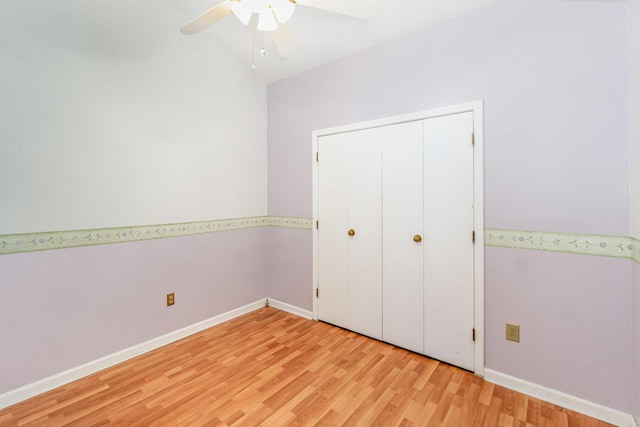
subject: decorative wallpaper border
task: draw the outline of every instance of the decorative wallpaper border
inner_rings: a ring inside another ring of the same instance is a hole
[[[277,227],[290,228],[310,230],[313,228],[313,221],[311,218],[297,217],[289,217],[269,216],[269,226]]]
[[[484,237],[486,246],[520,249],[539,250],[546,251],[631,259],[640,263],[640,241],[631,237],[588,234],[579,234],[497,229],[485,229]]]
[[[68,248],[128,242],[211,233],[268,226],[312,230],[312,218],[268,216],[259,216],[257,217],[249,217],[196,222],[109,228],[62,231],[13,234],[7,235],[0,235],[0,255]]]
[[[118,243],[202,234],[268,226],[306,230],[314,229],[312,218],[273,216],[250,217],[196,222],[94,229],[0,235],[0,255]],[[582,234],[496,229],[485,229],[484,236],[485,246],[546,251],[631,259],[640,264],[640,240],[630,237],[587,234]]]

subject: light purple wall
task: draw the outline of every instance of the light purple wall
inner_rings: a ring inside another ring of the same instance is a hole
[[[599,2],[545,2],[525,0],[516,2],[500,1],[435,27],[348,57],[298,76],[270,85],[268,90],[269,142],[269,214],[275,215],[311,216],[311,130],[319,129],[482,99],[485,103],[486,227],[628,235],[627,54],[627,6],[621,3]]]
[[[487,247],[485,251],[486,262],[485,323],[486,331],[485,348],[486,366],[507,374],[628,412],[632,411],[633,382],[630,373],[633,367],[632,342],[632,288],[630,277],[632,265],[628,260]],[[504,339],[505,322],[520,324],[521,343],[514,343]]]
[[[630,116],[636,120],[629,120],[630,166],[630,182],[631,186],[630,197],[630,220],[631,236],[640,239],[640,121],[636,119],[640,114],[640,0],[631,0],[629,4],[630,10],[630,29],[631,33],[629,47],[630,61]],[[640,267],[638,263],[634,265],[634,312],[635,316],[634,323],[635,385],[635,409],[634,413],[640,425]]]
[[[269,214],[274,215],[311,216],[311,134],[313,130],[483,99],[485,108],[485,227],[621,235],[629,234],[629,202],[627,64],[628,5],[616,2],[551,2],[503,0],[437,26],[356,54],[269,86]],[[498,255],[490,249],[486,262],[488,304],[487,345],[488,367],[631,412],[631,297],[629,261],[507,250]],[[286,280],[287,271],[275,271],[273,261],[268,292],[292,303],[309,294],[303,307],[311,306],[310,281]],[[504,346],[504,322],[511,320],[513,302],[523,305],[519,318],[526,321],[518,358],[506,360],[498,354]],[[524,302],[529,300],[544,301],[551,299],[560,328],[578,341],[577,351],[565,345],[546,347],[561,340],[546,341],[544,335],[555,334],[542,308]],[[283,245],[297,245],[285,251],[311,257],[311,239],[305,236],[296,241],[275,238],[270,244],[270,253],[283,252]],[[547,370],[555,359],[572,374],[551,378]],[[508,295],[501,296],[502,276],[521,279]],[[604,336],[610,348],[627,352],[612,359],[612,351],[603,351],[599,337]],[[515,256],[530,272],[517,276],[518,269],[508,261]],[[549,287],[547,269],[565,274],[552,279],[556,287]],[[594,330],[595,338],[582,323],[593,326],[600,317],[603,323]],[[584,268],[590,275],[571,270]]]
[[[635,389],[634,410],[634,414],[638,423],[640,424],[640,263],[634,263],[632,268],[633,268],[633,328],[634,364],[634,385]]]
[[[265,215],[267,210],[266,185],[266,84],[213,40],[202,37],[186,37],[177,30],[187,21],[169,2],[115,0],[90,2],[33,0],[28,2],[12,0],[0,2],[0,223],[0,234],[158,224]],[[16,255],[0,255],[0,389],[2,393],[266,297],[267,273],[267,229],[254,229],[190,237]],[[176,292],[176,306],[168,308],[164,305],[167,292]]]
[[[312,242],[312,236],[309,231],[303,230],[272,227],[269,230],[269,283],[268,296],[306,310],[312,311],[312,256],[311,252]]]
[[[267,210],[266,166],[267,134],[267,86],[252,71],[208,37],[187,37],[178,30],[188,20],[166,1],[140,0],[133,3],[127,0],[89,1],[8,0],[0,2],[0,50],[3,59],[0,68],[0,203],[0,234],[5,234],[188,222],[265,215]]]
[[[266,297],[267,255],[267,228],[260,228],[148,241],[0,256],[0,339],[2,343],[0,354],[0,394],[228,311]],[[166,308],[165,295],[175,291],[176,305]]]

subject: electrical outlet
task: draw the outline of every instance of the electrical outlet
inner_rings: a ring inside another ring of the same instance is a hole
[[[506,339],[509,340],[516,342],[520,342],[520,329],[519,331],[520,326],[516,324],[508,323],[506,323]]]
[[[171,306],[175,304],[175,295],[174,293],[170,293],[166,295],[166,300],[167,306]]]

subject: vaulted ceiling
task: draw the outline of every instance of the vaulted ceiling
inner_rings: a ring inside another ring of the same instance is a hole
[[[401,2],[392,0],[344,0],[360,3],[371,12],[371,18],[365,20],[298,5],[293,16],[288,24],[294,40],[296,53],[292,58],[285,59],[278,57],[270,33],[265,33],[263,42],[261,33],[257,33],[255,56],[256,72],[265,82],[271,83],[329,62],[352,53],[439,23],[446,20],[491,3],[496,0],[405,0]],[[216,41],[240,61],[246,63],[250,68],[252,60],[252,30],[233,16],[229,16],[198,35],[184,37],[206,37]],[[177,9],[185,15],[185,23],[221,2],[223,0],[169,0]],[[267,53],[264,57],[257,52],[262,42]]]

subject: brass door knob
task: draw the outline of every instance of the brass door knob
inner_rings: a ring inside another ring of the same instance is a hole
[[[414,242],[418,243],[422,242],[422,237],[419,235],[415,235],[413,239]]]
[[[350,236],[354,236],[355,234],[355,230],[351,229],[350,229],[347,234]]]

